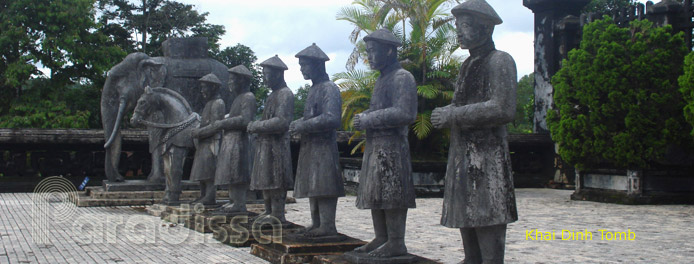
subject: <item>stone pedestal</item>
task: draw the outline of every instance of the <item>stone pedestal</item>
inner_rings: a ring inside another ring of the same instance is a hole
[[[224,213],[218,210],[222,208],[217,208],[217,209],[194,214],[193,217],[193,221],[189,228],[190,228],[202,233],[219,233],[224,227],[233,224],[246,223],[258,214],[251,212]]]
[[[246,220],[242,217],[232,217],[228,223],[218,225],[210,225],[213,234],[213,238],[225,244],[235,247],[249,247],[254,244],[265,244],[272,243],[274,240],[278,242],[283,241],[288,235],[297,233],[306,229],[302,226],[287,222],[281,226],[276,226],[273,230],[273,227],[268,225],[262,226],[255,224],[256,217],[251,217]]]
[[[295,263],[311,263],[316,256],[325,255],[339,255],[345,252],[351,251],[355,248],[367,244],[364,241],[346,236],[342,235],[338,242],[307,242],[297,241],[296,235],[287,235],[282,241],[269,244],[252,244],[250,253],[272,263],[280,263],[284,264]]]
[[[107,192],[142,191],[161,191],[165,190],[165,184],[156,182],[155,183],[144,180],[131,180],[120,182],[112,182],[105,180],[102,183],[103,190]],[[182,190],[199,190],[199,183],[196,181],[181,181]]]
[[[392,264],[399,263],[429,264],[440,263],[435,261],[417,256],[409,254],[401,257],[389,258],[373,258],[369,257],[364,254],[354,254],[353,252],[349,252],[342,255],[323,255],[314,257],[310,263],[315,264],[337,264],[372,263],[379,263],[377,264],[385,263]]]

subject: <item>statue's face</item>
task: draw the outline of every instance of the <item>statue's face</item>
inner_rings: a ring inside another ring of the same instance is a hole
[[[241,93],[247,91],[246,88],[249,88],[250,82],[250,78],[244,75],[240,75],[235,73],[231,73],[229,76],[229,89],[232,93],[234,92]]]
[[[241,84],[241,77],[236,74],[233,73],[229,75],[229,79],[228,84],[230,93],[231,92],[235,92],[233,91],[238,90]]]
[[[203,99],[207,100],[213,97],[214,95],[215,90],[216,90],[213,84],[206,82],[201,82],[201,92]]]
[[[389,59],[393,54],[395,52],[393,46],[385,44],[375,41],[366,41],[366,49],[368,56],[369,65],[371,69],[376,70],[381,70],[387,66],[390,61]]]
[[[315,66],[314,65],[315,63],[310,60],[301,58],[299,58],[300,70],[305,80],[313,79],[313,74],[315,70]]]
[[[282,77],[282,70],[277,69],[270,67],[263,67],[263,78],[265,83],[269,88],[273,89],[277,88],[281,88],[282,87],[277,87],[280,83],[281,85]]]
[[[456,23],[457,38],[460,45],[462,49],[473,49],[482,45],[491,37],[489,31],[488,33],[486,29],[487,25],[482,23],[477,22],[479,19],[471,15],[464,14],[456,16]]]

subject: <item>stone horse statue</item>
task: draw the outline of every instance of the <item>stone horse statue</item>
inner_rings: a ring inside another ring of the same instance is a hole
[[[163,163],[163,170],[166,180],[166,193],[161,203],[171,205],[180,205],[181,183],[183,172],[184,161],[189,149],[195,147],[191,133],[192,129],[199,127],[200,121],[199,115],[193,111],[185,98],[180,94],[170,89],[160,87],[156,88],[146,87],[144,92],[137,102],[131,121],[133,125],[141,124],[147,126],[154,135],[149,137],[156,142],[150,142],[151,153],[156,148],[161,148]],[[163,120],[163,122],[155,122],[151,119],[155,114],[160,117],[155,120]]]

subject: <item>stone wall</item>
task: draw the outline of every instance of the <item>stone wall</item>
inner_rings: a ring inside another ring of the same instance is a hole
[[[102,130],[57,129],[53,130],[29,129],[0,129],[0,192],[15,191],[32,191],[34,186],[45,176],[63,175],[72,181],[77,187],[88,175],[91,185],[99,184],[104,178],[104,136]],[[521,187],[543,187],[552,179],[550,175],[553,170],[553,144],[548,136],[539,134],[509,135],[509,143],[516,186]],[[143,130],[124,130],[122,150],[119,171],[128,179],[145,179],[151,168],[151,157],[148,151],[147,132]],[[413,168],[417,176],[415,180],[418,189],[422,192],[439,192],[442,186],[446,168],[446,161],[414,161]],[[359,140],[349,143],[349,139],[352,134],[348,132],[338,132],[338,145],[345,177],[348,182],[356,183],[361,162],[359,155],[348,155]],[[295,136],[292,140],[292,151],[295,169],[299,148],[299,137]],[[188,154],[184,175],[188,175],[192,164],[192,153]]]

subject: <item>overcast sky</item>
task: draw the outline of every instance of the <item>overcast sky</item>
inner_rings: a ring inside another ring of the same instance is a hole
[[[328,74],[332,75],[345,70],[345,64],[353,48],[348,39],[353,27],[348,21],[336,20],[336,15],[341,7],[350,5],[353,0],[178,0],[182,2],[195,5],[198,12],[209,12],[208,23],[223,25],[227,31],[221,41],[222,48],[240,43],[249,47],[255,52],[259,63],[277,54],[290,68],[285,74],[285,78],[292,91],[311,81],[303,80],[295,54],[315,42],[331,59],[326,65]],[[510,53],[516,62],[519,78],[533,71],[533,13],[522,5],[522,0],[487,0],[505,22],[495,29],[494,38],[497,49]]]

